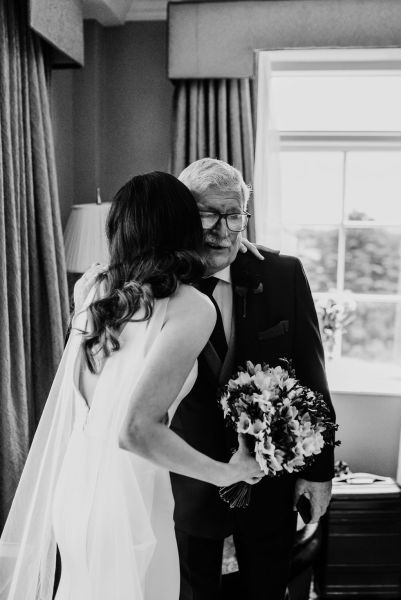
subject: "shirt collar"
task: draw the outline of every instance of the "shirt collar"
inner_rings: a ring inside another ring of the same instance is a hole
[[[230,265],[223,269],[213,274],[213,277],[217,277],[216,278],[225,282],[231,284],[231,278]]]

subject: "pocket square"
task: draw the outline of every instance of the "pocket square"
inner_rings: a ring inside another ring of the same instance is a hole
[[[265,340],[274,338],[283,335],[288,332],[289,328],[289,320],[284,320],[271,327],[265,330],[258,332],[257,335],[258,340]]]

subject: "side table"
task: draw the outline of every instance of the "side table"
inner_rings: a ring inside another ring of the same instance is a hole
[[[335,482],[333,488],[333,495],[329,510],[323,524],[325,529],[323,551],[315,576],[316,588],[319,598],[328,600],[346,598],[383,600],[401,598],[401,490],[392,478],[387,478],[369,483],[367,479],[359,478],[359,483]]]

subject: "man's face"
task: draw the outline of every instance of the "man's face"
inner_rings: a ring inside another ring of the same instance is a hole
[[[209,229],[204,229],[204,253],[207,263],[207,274],[210,275],[219,271],[231,264],[235,259],[239,249],[241,238],[241,233],[230,231],[227,227],[225,219],[221,218],[213,228]],[[195,198],[200,211],[211,212],[215,212],[224,214],[231,213],[238,213],[243,210],[242,197],[240,191],[222,191],[217,188],[212,187],[201,194],[195,194]]]

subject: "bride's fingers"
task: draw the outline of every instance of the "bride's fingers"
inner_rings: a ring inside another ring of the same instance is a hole
[[[249,251],[256,257],[260,260],[264,260],[264,259],[263,255],[259,252],[256,246],[248,240],[242,236],[241,240],[240,247],[241,252],[245,252]]]

